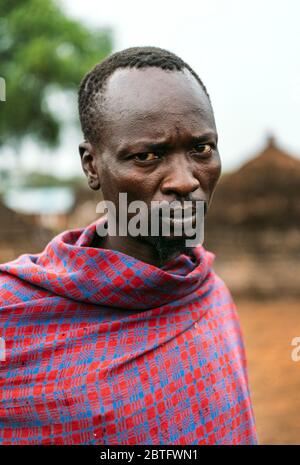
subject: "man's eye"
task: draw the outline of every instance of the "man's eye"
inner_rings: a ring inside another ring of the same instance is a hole
[[[134,159],[138,161],[152,161],[159,158],[159,156],[153,152],[145,152],[143,153],[139,153],[134,155]]]
[[[212,150],[212,146],[209,144],[196,144],[193,149],[193,151],[194,151],[201,154],[206,155],[207,155],[211,154]]]

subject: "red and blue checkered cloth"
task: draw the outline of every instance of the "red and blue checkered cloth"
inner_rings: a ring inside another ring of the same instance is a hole
[[[229,292],[223,282],[212,270],[213,255],[200,246],[194,249],[195,261],[183,254],[169,262],[161,269],[116,251],[90,247],[96,231],[96,223],[84,229],[64,232],[52,240],[41,254],[23,255],[14,261],[0,266],[0,335],[6,343],[6,361],[0,361],[0,444],[253,444],[257,441],[249,392],[244,348],[235,307]]]

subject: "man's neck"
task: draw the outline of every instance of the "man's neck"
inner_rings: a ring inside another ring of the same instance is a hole
[[[92,245],[94,247],[99,247],[110,250],[114,250],[128,255],[149,264],[160,268],[164,266],[164,264],[176,255],[176,253],[162,260],[161,259],[157,251],[153,245],[138,240],[129,236],[120,237],[118,236],[112,236],[114,237],[108,235],[102,238],[96,233],[93,240]]]

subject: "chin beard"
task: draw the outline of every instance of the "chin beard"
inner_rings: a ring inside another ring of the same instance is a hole
[[[158,255],[161,264],[172,258],[181,254],[189,255],[192,259],[194,256],[193,251],[193,247],[186,247],[186,237],[179,237],[175,239],[174,238],[170,239],[170,237],[160,236],[148,236],[143,238],[145,242],[152,245]]]

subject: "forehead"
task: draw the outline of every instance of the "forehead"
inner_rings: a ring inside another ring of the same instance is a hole
[[[204,91],[199,83],[188,70],[178,71],[166,71],[159,68],[146,68],[144,69],[122,69],[116,70],[107,82],[102,101],[102,113],[104,117],[105,126],[109,129],[109,133],[116,135],[121,138],[129,138],[143,135],[148,136],[166,136],[173,131],[194,132],[215,130],[215,124],[211,105]]]

